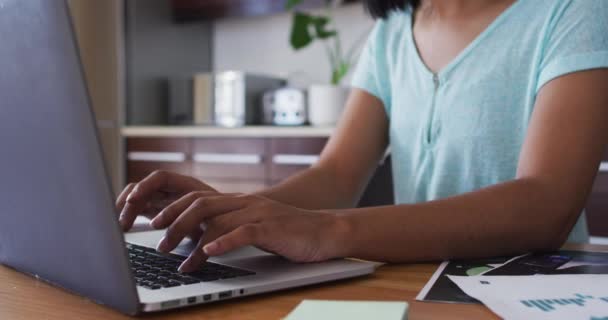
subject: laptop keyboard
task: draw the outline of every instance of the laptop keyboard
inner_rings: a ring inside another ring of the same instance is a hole
[[[176,270],[186,257],[176,255],[159,253],[154,249],[133,244],[126,244],[129,255],[130,264],[135,276],[136,284],[149,289],[154,290],[211,281],[254,275],[254,272],[227,266],[210,262],[206,262],[198,271],[190,273],[180,273]]]

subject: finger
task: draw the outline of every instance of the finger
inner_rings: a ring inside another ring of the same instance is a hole
[[[126,204],[121,213],[119,221],[124,231],[129,230],[132,226],[135,219],[140,214],[147,208],[147,203],[152,196],[162,189],[164,189],[167,184],[167,179],[170,174],[164,171],[156,171],[146,177],[134,186],[132,190],[126,198]]]
[[[146,199],[150,193],[158,191],[166,191],[172,193],[184,193],[195,190],[208,191],[217,191],[205,183],[204,183],[192,177],[165,171],[155,171],[138,183],[135,189],[127,199],[128,202],[133,201],[138,201],[142,199]]]
[[[120,213],[123,209],[126,203],[126,199],[128,195],[129,195],[135,186],[135,183],[129,183],[123,190],[116,200],[116,208]]]
[[[204,254],[210,257],[221,255],[226,253],[243,247],[252,245],[255,246],[263,247],[263,238],[264,234],[261,230],[261,224],[247,224],[242,226],[241,226],[230,232],[221,236],[203,247]]]
[[[193,202],[200,198],[212,196],[217,196],[217,192],[209,191],[200,191],[196,192],[192,192],[175,201],[163,209],[155,218],[150,221],[151,226],[156,229],[162,229],[167,227],[173,223],[179,216],[181,214],[192,205]]]
[[[132,190],[127,197],[125,206],[121,214],[121,224],[124,230],[129,230],[134,221],[139,214],[144,214],[144,212],[148,207],[148,202],[156,197],[154,195],[163,194],[163,190],[167,190],[173,185],[180,185],[174,181],[188,180],[193,178],[191,178],[164,171],[157,170],[147,176],[134,186]]]
[[[137,216],[142,215],[149,217],[154,217],[160,210],[156,208],[155,201],[164,201],[160,198],[166,197],[166,195],[160,192],[156,192],[149,197],[149,201],[144,201],[136,203],[131,203],[127,201],[119,217],[119,222],[122,227],[124,231],[128,231],[132,226]]]
[[[159,193],[159,195],[153,197],[150,202],[147,203],[145,211],[139,214],[146,217],[150,220],[154,219],[163,209],[170,205],[180,197],[175,197],[169,194],[165,194]]]
[[[154,171],[136,184],[134,188],[127,198],[127,203],[135,204],[147,201],[151,195],[159,191],[167,189],[169,177],[174,174],[164,171]]]
[[[189,233],[188,237],[193,241],[199,241],[203,234],[203,230],[199,227],[201,226],[197,226]]]
[[[127,231],[131,229],[137,216],[138,209],[132,204],[128,203],[126,203],[124,207],[122,212],[119,217],[119,223],[123,231]]]
[[[204,261],[206,261],[208,257],[203,251],[203,247],[220,236],[230,232],[243,225],[254,223],[256,223],[261,220],[262,213],[249,208],[245,208],[240,210],[234,211],[217,217],[211,220],[207,224],[207,229],[204,233],[201,239],[197,244],[196,248],[192,251],[190,257],[180,266],[179,271],[182,272],[191,272],[200,267]]]
[[[168,228],[164,238],[159,243],[157,249],[162,252],[168,252],[172,250],[181,242],[193,225],[198,225],[206,219],[222,214],[241,209],[246,207],[256,201],[251,197],[237,197],[218,196],[201,198],[194,201]]]
[[[187,259],[179,266],[178,271],[186,273],[195,271],[206,261],[208,257],[202,249],[207,243],[216,239],[217,235],[215,232],[207,231],[202,235],[193,251],[192,251]]]

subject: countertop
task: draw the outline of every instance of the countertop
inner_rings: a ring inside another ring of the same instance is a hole
[[[126,126],[121,129],[121,134],[125,137],[329,137],[336,127],[296,126],[292,127],[282,126],[250,126],[231,128],[208,126]]]

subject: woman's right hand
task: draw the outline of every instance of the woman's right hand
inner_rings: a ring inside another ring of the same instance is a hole
[[[215,189],[194,178],[170,172],[162,171],[155,171],[137,183],[132,183],[126,186],[119,196],[116,202],[117,209],[120,213],[119,222],[124,232],[127,231],[132,227],[137,216],[142,215],[152,219],[163,209],[178,199],[187,194],[194,191],[207,191],[211,194],[218,193]],[[200,230],[193,230],[195,234]]]

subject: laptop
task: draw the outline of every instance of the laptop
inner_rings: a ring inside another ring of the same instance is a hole
[[[195,273],[177,274],[176,268],[191,248],[186,241],[170,254],[159,254],[154,248],[163,232],[142,232],[123,234],[119,228],[113,195],[104,164],[66,3],[62,0],[0,0],[0,153],[0,263],[130,315],[207,303],[363,275],[373,273],[376,264],[344,259],[312,264],[296,264],[274,255],[249,247],[210,260]]]

